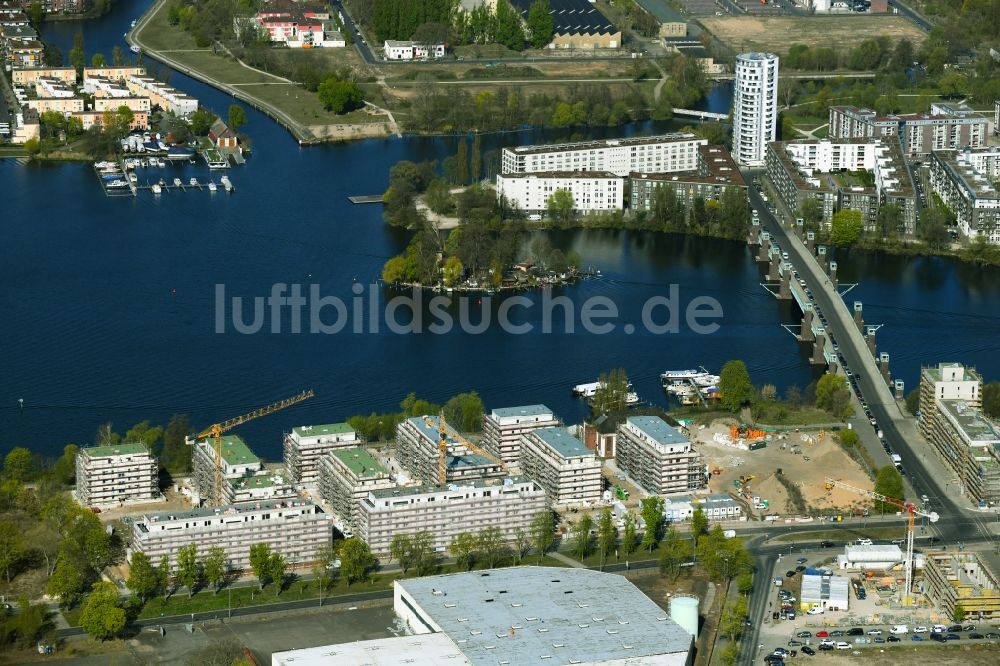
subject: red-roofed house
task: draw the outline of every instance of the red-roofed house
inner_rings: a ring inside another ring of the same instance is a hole
[[[213,144],[220,148],[234,148],[238,147],[238,135],[221,119],[216,119],[209,130],[208,135]]]

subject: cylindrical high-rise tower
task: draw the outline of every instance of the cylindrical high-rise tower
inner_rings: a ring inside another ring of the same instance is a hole
[[[754,53],[739,54],[736,59],[733,104],[733,156],[739,164],[747,166],[759,166],[764,165],[768,143],[775,141],[778,121],[778,56],[770,53]]]

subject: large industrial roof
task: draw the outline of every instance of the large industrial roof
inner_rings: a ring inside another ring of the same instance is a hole
[[[557,454],[565,458],[594,455],[594,451],[588,448],[576,437],[571,434],[564,428],[554,426],[532,430],[532,434],[536,436]]]
[[[397,581],[419,616],[435,624],[457,644],[469,663],[479,665],[552,663],[557,664],[618,662],[639,664],[652,663],[682,666],[687,663],[692,638],[659,607],[622,576],[583,569],[556,569],[544,567],[514,567],[483,572],[471,572]]]
[[[345,666],[362,663],[366,666],[395,666],[408,663],[430,666],[468,666],[471,662],[463,657],[460,650],[446,634],[440,633],[378,639],[272,653],[272,666]]]

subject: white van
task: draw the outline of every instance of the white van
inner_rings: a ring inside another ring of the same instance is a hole
[[[890,634],[898,635],[899,634],[904,634],[908,633],[908,625],[894,625],[890,630]]]

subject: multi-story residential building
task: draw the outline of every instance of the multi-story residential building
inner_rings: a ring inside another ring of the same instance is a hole
[[[631,172],[646,173],[658,173],[696,170],[698,163],[698,146],[707,145],[707,140],[692,133],[681,133],[662,135],[542,145],[533,145],[504,148],[502,152],[502,174],[507,175],[513,174],[592,171],[607,172],[624,177]]]
[[[261,461],[238,435],[224,435],[221,439],[221,459],[223,480],[239,479],[253,476],[263,469]],[[192,461],[192,482],[201,499],[213,499],[215,486],[215,460],[214,443],[212,439],[193,442]]]
[[[78,451],[76,459],[76,498],[82,506],[90,506],[154,500],[159,498],[157,460],[142,443],[125,443],[121,444],[82,448]]]
[[[279,472],[267,473],[266,472],[247,477],[226,479],[223,485],[223,504],[268,503],[272,504],[276,501],[285,500],[295,500],[298,496],[294,485]]]
[[[36,111],[40,114],[52,111],[65,115],[84,111],[84,100],[81,98],[32,98],[27,100],[27,107]]]
[[[913,235],[916,224],[917,201],[909,170],[896,143],[873,139],[838,139],[774,142],[768,146],[766,165],[769,179],[788,210],[797,211],[808,198],[818,200],[822,205],[824,225],[829,225],[834,213],[843,209],[860,210],[866,230],[876,229],[879,208],[889,203],[898,206],[902,215],[901,233]],[[864,172],[866,178],[861,178],[858,172]]]
[[[559,504],[599,502],[603,488],[602,465],[596,454],[565,429],[559,427],[535,428],[521,437],[521,467],[525,476],[537,480],[545,490],[551,503]]]
[[[778,81],[779,59],[775,54],[754,52],[739,54],[736,59],[733,105],[733,156],[740,165],[759,166],[764,164],[769,143],[775,141],[778,122]]]
[[[70,98],[76,96],[76,91],[71,83],[69,84],[58,78],[37,78],[34,83],[34,87],[36,96],[42,98]]]
[[[550,408],[543,405],[530,405],[516,407],[494,409],[488,414],[484,414],[482,430],[483,434],[482,445],[489,452],[498,457],[506,464],[519,464],[521,449],[521,436],[536,428],[562,425]]]
[[[33,85],[39,78],[54,79],[59,80],[68,85],[74,85],[77,80],[77,73],[74,67],[41,67],[37,68],[16,68],[11,71],[11,77],[13,85],[22,86],[26,86]]]
[[[357,523],[357,533],[377,556],[387,554],[393,537],[397,534],[412,535],[422,531],[428,531],[433,537],[433,547],[440,552],[444,552],[455,536],[463,532],[477,532],[488,527],[499,529],[507,541],[512,542],[519,530],[528,531],[532,520],[539,512],[546,509],[546,494],[543,488],[533,480],[518,477],[501,480],[492,479],[460,482],[444,488],[429,486],[403,487],[371,491],[359,504]]]
[[[196,111],[198,107],[198,100],[191,97],[153,78],[142,76],[130,76],[127,80],[127,86],[133,95],[149,97],[152,105],[181,117],[185,117]]]
[[[659,417],[653,416],[628,417],[619,425],[617,441],[616,466],[644,490],[655,495],[666,495],[696,491],[707,486],[703,456],[694,450],[689,440]]]
[[[982,377],[975,371],[957,363],[942,363],[937,366],[922,369],[920,382],[919,421],[921,433],[958,477],[966,494],[973,500],[983,506],[1000,503],[1000,433],[981,412],[982,390]]]
[[[104,111],[84,111],[72,113],[70,117],[79,119],[84,130],[89,129],[94,126],[99,126],[103,125],[104,119]],[[130,129],[135,130],[143,130],[148,129],[149,125],[148,112],[142,111],[133,111],[133,115],[130,124]],[[123,104],[119,104],[113,107],[116,109],[121,106],[128,106]]]
[[[102,97],[95,97],[93,110],[97,112],[112,111],[117,111],[120,107],[124,106],[135,112],[149,113],[151,109],[150,99],[143,97],[126,97],[122,98]]]
[[[331,19],[327,6],[285,1],[267,3],[252,20],[260,29],[267,33],[271,42],[292,48],[333,47],[344,47],[345,43],[342,34],[337,30],[337,26]]]
[[[7,64],[13,68],[38,68],[44,63],[44,47],[42,43],[38,41],[15,41],[7,44],[6,50]]]
[[[84,76],[83,83],[83,91],[92,95],[96,98],[128,98],[138,94],[128,86],[126,82],[118,79],[93,75]]]
[[[356,528],[359,502],[366,498],[370,492],[395,487],[388,471],[365,449],[357,447],[332,449],[319,460],[319,487],[321,496],[335,515],[335,519],[341,528],[348,526]]]
[[[671,187],[678,198],[686,207],[690,207],[697,198],[718,201],[729,188],[737,188],[745,193],[746,185],[742,175],[725,146],[704,145],[698,147],[698,163],[697,170],[673,173],[647,174],[634,172],[629,175],[630,191],[630,206],[633,211],[650,211],[653,204],[655,191],[661,187]]]
[[[462,436],[449,425],[445,427],[446,452],[446,480],[439,479],[440,416],[423,416],[404,420],[397,426],[396,433],[397,457],[402,468],[416,480],[434,485],[494,477],[501,477],[505,474],[502,464],[473,453]]]
[[[251,545],[263,543],[268,544],[273,552],[283,555],[291,569],[306,567],[315,561],[319,550],[330,543],[332,535],[332,518],[317,505],[306,502],[291,502],[281,501],[274,504],[248,504],[148,514],[133,522],[129,557],[136,552],[143,552],[155,563],[166,555],[172,567],[176,567],[176,553],[179,548],[195,543],[202,555],[212,546],[222,547],[228,556],[230,567],[239,570],[249,569],[249,553]]]
[[[85,67],[83,71],[83,79],[96,78],[102,78],[117,81],[126,81],[132,77],[141,77],[146,76],[146,71],[144,67],[138,66],[115,66],[92,67]]]
[[[998,155],[995,148],[982,151],[935,151],[930,157],[930,173],[932,190],[955,215],[960,232],[971,239],[982,237],[992,243],[1000,243],[1000,193],[993,183],[993,173],[996,168]]]
[[[319,463],[322,457],[334,449],[363,446],[364,440],[346,423],[327,424],[296,427],[284,436],[284,460],[290,480],[299,485],[316,486],[319,480]]]
[[[969,551],[950,550],[927,552],[923,572],[927,597],[943,612],[955,619],[956,608],[961,608],[967,621],[983,622],[1000,620],[1000,586],[997,575],[988,568],[985,558],[981,554]]]
[[[878,138],[889,137],[900,142],[905,155],[909,157],[928,155],[934,150],[955,149],[967,147],[977,148],[986,145],[988,120],[964,105],[937,103],[932,105],[930,114],[878,115],[874,110],[850,106],[834,106],[830,108],[828,136],[832,138]]]
[[[590,213],[603,211],[622,210],[624,201],[624,191],[625,179],[610,172],[590,171],[574,172],[565,172],[497,174],[497,199],[505,199],[510,207],[531,212],[545,211],[553,194],[560,190],[568,191],[572,197],[574,210],[579,213]]]

